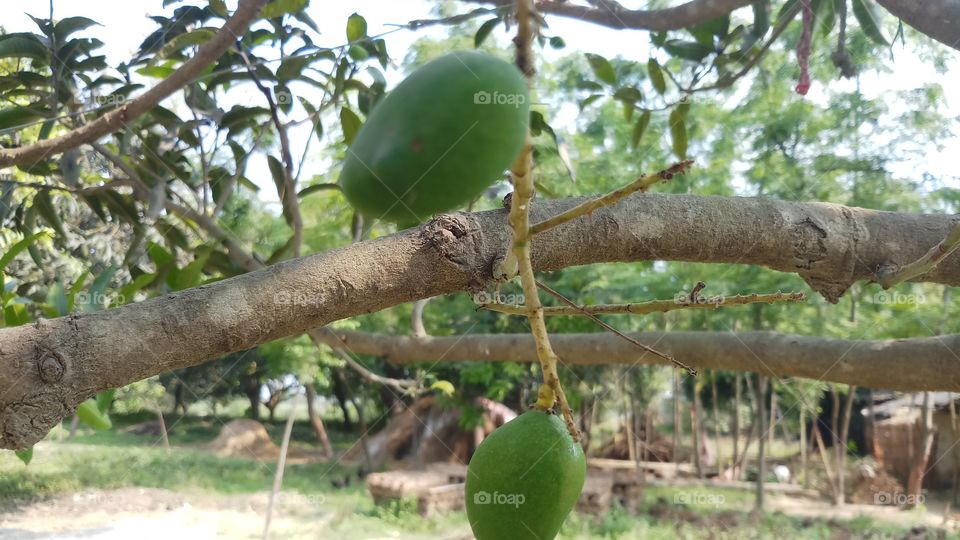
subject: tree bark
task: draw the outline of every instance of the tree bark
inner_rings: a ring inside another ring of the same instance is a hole
[[[891,340],[852,340],[802,336],[761,331],[730,333],[685,331],[681,332],[644,332],[627,334],[643,343],[656,344],[657,349],[683,360],[690,360],[696,368],[759,372],[767,376],[798,377],[896,390],[934,389],[960,391],[960,369],[954,355],[960,356],[960,335]],[[325,330],[317,333],[327,343],[346,343],[354,353],[380,356],[390,362],[402,364],[423,361],[498,361],[533,362],[537,359],[533,340],[529,334],[471,334],[460,336],[418,338],[343,330]],[[554,348],[566,364],[580,365],[635,364],[665,364],[663,359],[637,349],[631,344],[609,333],[573,333],[551,335]],[[904,369],[904,358],[910,358],[910,369]]]
[[[755,511],[763,513],[765,506],[764,487],[766,472],[766,442],[767,438],[766,433],[767,427],[767,405],[766,398],[768,378],[758,374],[757,380],[756,393],[759,426],[758,447],[758,471],[756,483]]]
[[[195,365],[208,359],[304,331],[318,325],[402,303],[489,284],[495,260],[509,249],[510,235],[503,210],[443,215],[419,228],[290,261],[236,277],[109,310],[52,319],[0,331],[0,448],[27,448],[84,400],[101,390],[122,386],[162,372]],[[536,236],[532,246],[535,268],[541,272],[590,263],[659,259],[760,265],[800,275],[829,301],[837,301],[854,280],[871,279],[880,266],[912,262],[943,239],[954,223],[950,216],[918,215],[875,211],[821,203],[795,203],[765,199],[646,194],[632,197]],[[918,280],[960,285],[960,257],[956,253]],[[583,198],[539,202],[532,210],[534,222],[583,202]],[[854,383],[879,387],[861,379],[873,377],[870,372],[846,374]],[[902,361],[883,372],[902,371]],[[947,361],[938,365],[949,374]],[[941,383],[928,379],[931,388]]]
[[[319,443],[325,457],[329,458],[333,456],[333,450],[323,423],[316,410],[316,404],[317,394],[311,383],[307,382],[304,386],[306,395],[308,415],[311,426]]]
[[[914,0],[878,0],[879,4],[888,10],[892,14],[922,33],[954,49],[960,50],[960,0],[925,0],[921,2]]]

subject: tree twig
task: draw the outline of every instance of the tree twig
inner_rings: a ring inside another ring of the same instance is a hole
[[[613,314],[630,314],[634,315],[666,312],[687,309],[716,309],[727,306],[761,303],[771,304],[779,302],[806,301],[806,295],[800,292],[778,293],[704,297],[691,302],[687,296],[666,300],[655,300],[637,303],[608,304],[569,306],[550,306],[542,308],[545,316],[567,316]],[[496,303],[487,303],[479,305],[479,309],[514,315],[525,315],[529,312],[527,306]]]
[[[598,198],[591,199],[573,208],[534,225],[530,227],[530,235],[536,234],[552,228],[581,216],[592,212],[602,207],[611,205],[634,193],[647,191],[654,184],[670,180],[676,174],[683,174],[693,165],[693,160],[687,160],[655,173],[642,176],[630,184]]]
[[[58,137],[48,139],[23,147],[0,150],[0,167],[35,163],[52,154],[56,154],[94,141],[121,128],[125,124],[145,113],[198,76],[209,64],[220,58],[227,49],[246,32],[267,0],[241,0],[235,13],[208,42],[202,45],[194,56],[185,62],[172,74],[143,94],[95,120]]]
[[[668,361],[678,367],[685,370],[691,375],[697,375],[697,370],[677,360],[672,356],[656,350],[640,342],[618,330],[595,316],[550,287],[538,281],[536,284],[542,289],[552,296],[565,303],[572,308],[580,312],[605,329],[643,350]]]
[[[945,239],[931,249],[924,255],[915,261],[895,270],[891,268],[883,268],[878,272],[881,286],[886,289],[929,272],[948,256],[960,247],[960,222],[958,222],[948,234]]]

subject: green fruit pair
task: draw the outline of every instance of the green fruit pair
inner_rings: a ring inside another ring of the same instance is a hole
[[[527,134],[529,118],[529,95],[525,79],[516,66],[481,52],[454,52],[434,60],[417,69],[376,105],[350,146],[340,178],[340,185],[348,201],[364,215],[405,225],[417,224],[437,213],[461,207],[502,177],[521,151]]]
[[[570,435],[565,424],[559,417],[535,410],[525,413],[496,430],[480,444],[469,463],[466,482],[466,503],[468,519],[477,540],[551,540],[556,536],[564,520],[576,503],[582,489],[586,472],[586,461],[581,447]]]

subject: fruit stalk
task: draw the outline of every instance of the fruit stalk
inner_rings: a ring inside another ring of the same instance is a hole
[[[513,186],[512,202],[508,219],[513,232],[512,257],[515,261],[525,296],[528,310],[527,314],[536,346],[544,381],[538,393],[537,408],[546,411],[558,403],[568,430],[575,441],[579,441],[579,433],[575,425],[572,414],[560,384],[557,368],[558,358],[552,348],[546,328],[542,305],[539,298],[530,255],[529,205],[534,193],[534,184],[532,176],[532,144],[528,133],[524,148],[511,168],[511,179]],[[535,72],[532,59],[532,42],[536,32],[536,17],[535,8],[531,0],[518,0],[517,5],[518,32],[514,42],[516,46],[516,63],[530,85]]]

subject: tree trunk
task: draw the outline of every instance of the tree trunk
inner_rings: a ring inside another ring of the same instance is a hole
[[[778,398],[773,383],[770,386],[770,402],[769,423],[771,427],[768,431],[768,443],[771,448],[774,442],[776,429],[778,424],[781,423],[777,415],[777,406]]]
[[[767,410],[766,396],[767,382],[767,377],[758,374],[756,390],[758,418],[759,420],[758,455],[758,473],[756,483],[756,488],[755,511],[762,513],[764,510],[764,487],[766,472],[766,449],[765,447],[767,424],[766,414]]]
[[[739,441],[741,434],[740,416],[741,398],[741,375],[738,371],[734,376],[735,388],[735,393],[732,417],[733,443],[732,458],[731,462],[733,467],[732,473],[733,475],[731,479],[735,480],[739,479],[739,474],[737,468],[737,464],[740,460],[739,449]]]
[[[934,440],[935,432],[932,419],[932,407],[930,401],[930,392],[924,392],[920,421],[921,425],[921,449],[919,454],[915,456],[909,472],[907,491],[907,507],[915,507],[923,502],[922,486]]]
[[[856,386],[849,386],[848,393],[844,405],[841,422],[841,429],[837,469],[838,497],[837,506],[843,506],[845,502],[846,490],[845,484],[846,474],[847,448],[849,436],[849,429],[852,413],[852,407],[856,393]]]
[[[693,444],[693,461],[698,477],[702,479],[705,475],[704,474],[701,451],[701,448],[704,443],[703,436],[701,413],[702,407],[700,396],[700,385],[698,379],[693,382],[693,402],[690,409],[691,421],[691,436]]]
[[[835,385],[831,383],[830,387],[831,399],[831,449],[833,453],[835,471],[836,473],[836,490],[834,490],[834,499],[833,504],[837,506],[842,506],[844,501],[844,494],[841,487],[843,472],[841,469],[842,459],[845,455],[845,449],[841,448],[839,422],[841,405],[839,393]]]
[[[807,436],[806,415],[806,409],[804,404],[801,404],[799,411],[800,423],[800,445],[803,481],[803,489],[809,489],[809,462]]]
[[[304,384],[306,396],[309,421],[325,457],[329,458],[333,457],[333,450],[324,425],[316,410],[316,403],[317,395],[312,383],[308,383]]]
[[[722,475],[723,471],[723,462],[721,450],[721,432],[718,400],[717,377],[718,373],[714,371],[711,378],[711,391],[715,444],[715,454],[718,476]]]
[[[166,424],[161,407],[158,406],[156,410],[163,447],[168,451],[170,450],[170,446]]]
[[[349,404],[351,400],[348,384],[347,386],[342,370],[335,368],[332,372],[333,391],[343,416],[343,420],[344,430],[348,432],[353,431],[353,425],[349,411]]]
[[[674,424],[673,437],[673,459],[676,465],[677,470],[679,470],[680,458],[679,460],[680,446],[680,436],[682,425],[682,418],[680,410],[680,395],[679,372],[677,368],[673,368],[673,420]]]

